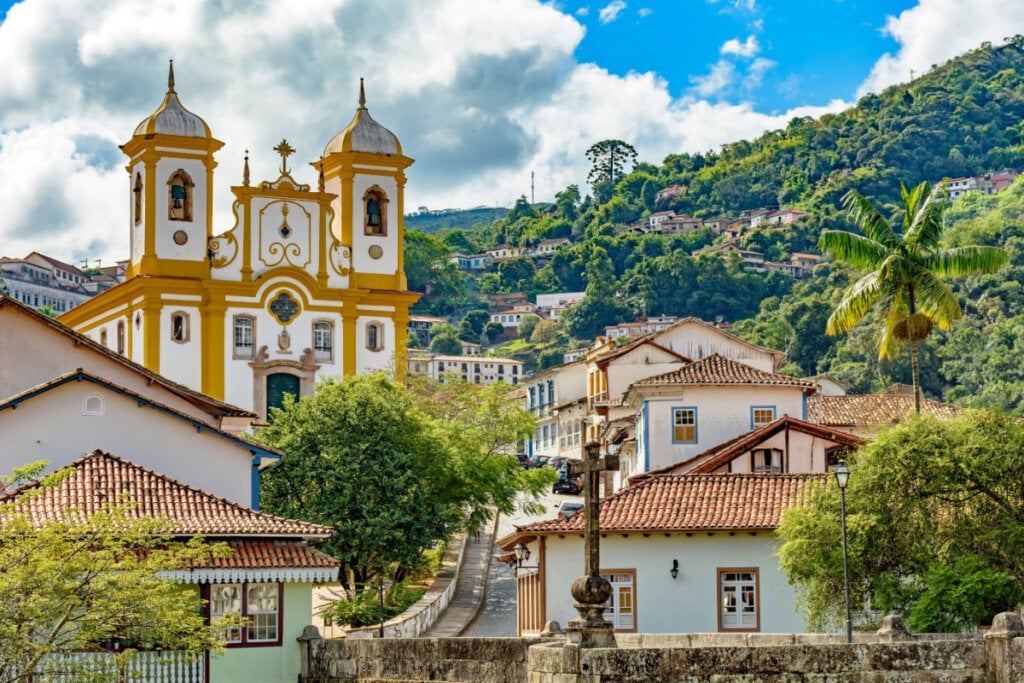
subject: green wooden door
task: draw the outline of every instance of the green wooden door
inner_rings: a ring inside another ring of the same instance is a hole
[[[284,408],[284,395],[291,394],[296,400],[299,398],[300,384],[300,380],[297,376],[285,373],[275,373],[267,376],[266,382],[267,412],[268,421],[271,419],[270,408]]]

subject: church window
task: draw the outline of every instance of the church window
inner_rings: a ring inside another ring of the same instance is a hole
[[[176,312],[171,315],[171,340],[180,343],[184,343],[189,341],[189,319],[188,315],[182,312]]]
[[[136,173],[133,191],[134,195],[133,207],[134,222],[137,224],[141,222],[143,217],[142,207],[143,185],[141,175],[142,174]]]
[[[366,191],[363,197],[364,213],[364,235],[387,236],[387,197],[381,188],[375,185]]]
[[[102,397],[96,394],[91,394],[84,397],[82,401],[82,416],[105,416],[105,403]]]
[[[117,352],[124,356],[126,348],[126,323],[122,320],[117,323]]]
[[[102,329],[100,332],[100,344],[105,347],[108,347],[108,333],[106,329]]]
[[[234,317],[234,358],[251,358],[254,356],[255,344],[255,318],[247,315],[239,315]]]
[[[192,221],[192,206],[193,182],[188,174],[180,169],[171,176],[168,182],[168,216],[169,220]]]
[[[367,348],[373,351],[381,351],[384,347],[384,333],[383,324],[376,322],[372,322],[367,325],[366,332],[366,344]]]
[[[328,321],[317,321],[313,323],[313,341],[314,359],[318,361],[333,361],[333,324]]]

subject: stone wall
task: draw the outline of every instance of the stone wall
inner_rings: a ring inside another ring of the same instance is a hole
[[[329,640],[311,640],[304,649],[303,675],[299,679],[304,683],[347,683],[377,681],[444,681],[452,683],[524,683],[530,677],[527,668],[529,647],[549,641],[536,638],[449,638],[437,639],[421,638],[417,639]]]
[[[1024,625],[1017,614],[1000,614],[984,638],[976,636],[912,636],[901,630],[880,631],[878,635],[858,636],[853,644],[846,644],[841,636],[792,634],[647,634],[617,635],[617,648],[582,650],[560,638],[480,638],[368,640],[321,640],[312,626],[303,637],[303,672],[299,683],[347,683],[439,681],[471,683],[746,683],[765,681],[777,683],[1018,683],[1024,680]]]

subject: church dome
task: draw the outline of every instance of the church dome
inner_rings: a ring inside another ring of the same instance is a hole
[[[160,134],[202,138],[211,138],[211,131],[203,119],[184,108],[180,102],[174,88],[173,61],[169,68],[168,91],[161,106],[152,114],[141,122],[134,131],[134,136],[143,135]]]
[[[365,105],[365,95],[362,79],[360,79],[360,90],[359,107],[351,123],[328,143],[324,151],[323,157],[338,152],[360,152],[387,155],[402,155],[401,146],[396,136],[390,131],[375,121],[370,115]]]

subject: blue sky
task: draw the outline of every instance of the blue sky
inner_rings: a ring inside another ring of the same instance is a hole
[[[586,35],[575,52],[579,61],[596,62],[616,75],[654,70],[669,82],[669,92],[675,97],[689,95],[701,96],[698,86],[721,63],[729,66],[719,70],[731,71],[733,78],[727,85],[706,95],[709,99],[751,103],[759,112],[772,113],[803,105],[824,105],[836,99],[852,100],[881,54],[898,50],[900,44],[884,31],[887,19],[918,4],[909,0],[809,0],[773,2],[704,2],[689,0],[606,3],[566,2],[561,5],[586,27]],[[724,46],[731,40],[737,41],[723,53]]]
[[[538,201],[547,201],[572,182],[586,192],[586,149],[596,141],[615,137],[634,144],[642,161],[658,164],[670,153],[705,151],[783,127],[795,116],[817,116],[852,106],[862,94],[885,88],[987,42],[1024,32],[1024,3],[988,0],[603,0],[589,5],[577,0],[24,0],[4,9],[0,35],[0,206],[0,256],[21,256],[35,249],[69,260],[123,258],[127,250],[129,190],[120,146],[163,99],[168,59],[174,59],[177,90],[185,106],[205,119],[221,142],[214,190],[214,234],[233,227],[231,185],[238,184],[246,149],[255,181],[276,178],[277,155],[271,150],[285,137],[297,151],[293,163],[298,181],[316,184],[312,163],[330,139],[348,124],[356,108],[359,78],[365,78],[370,114],[398,135],[405,153],[417,161],[407,172],[406,209],[511,205],[519,195],[529,195],[532,172]]]

